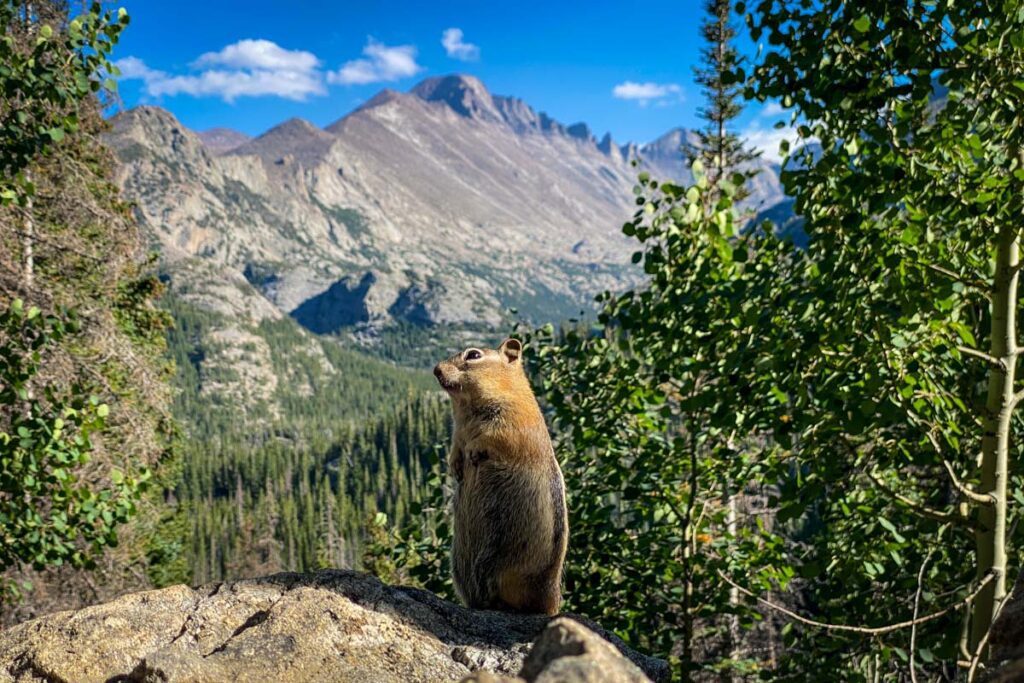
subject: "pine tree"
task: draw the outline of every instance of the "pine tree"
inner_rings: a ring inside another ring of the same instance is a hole
[[[707,122],[705,127],[695,132],[699,141],[696,145],[687,145],[685,151],[691,162],[699,158],[706,170],[708,183],[713,188],[732,173],[740,172],[749,178],[758,173],[749,166],[761,153],[748,148],[743,140],[729,130],[729,124],[738,117],[744,107],[740,104],[741,86],[734,73],[742,61],[732,43],[737,34],[731,23],[731,12],[729,0],[706,0],[705,9],[707,16],[701,27],[701,35],[706,44],[701,53],[703,65],[694,69],[695,81],[701,85],[706,105],[698,109],[698,115]],[[738,200],[750,195],[748,189],[740,187],[734,198]],[[718,190],[707,193],[711,204],[718,198]]]
[[[729,0],[705,0],[706,17],[701,26],[701,35],[706,45],[702,51],[703,65],[694,69],[696,83],[701,85],[706,104],[698,110],[698,115],[708,123],[697,134],[700,143],[686,150],[691,162],[700,160],[706,171],[709,190],[704,196],[704,212],[710,215],[721,196],[720,183],[736,173],[742,174],[745,181],[758,173],[750,165],[761,153],[746,146],[746,142],[728,128],[742,111],[741,80],[736,73],[742,60],[733,44],[737,32],[731,24],[731,9]],[[742,493],[735,491],[737,483],[724,479],[721,493],[722,504],[726,511],[725,531],[731,537],[736,536],[740,508],[745,507]],[[743,642],[738,615],[730,614],[727,619],[727,635],[730,659],[736,661],[741,658]],[[732,201],[739,201],[751,194],[745,183],[739,183]],[[728,602],[735,608],[739,603],[739,593],[731,589]],[[736,680],[731,673],[730,680]]]

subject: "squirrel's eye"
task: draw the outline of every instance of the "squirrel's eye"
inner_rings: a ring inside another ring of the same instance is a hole
[[[464,354],[464,360],[468,361],[475,360],[482,358],[482,352],[476,349],[468,349]]]

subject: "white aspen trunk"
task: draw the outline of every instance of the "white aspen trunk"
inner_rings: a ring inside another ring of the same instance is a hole
[[[984,427],[978,493],[993,498],[992,504],[980,504],[976,537],[977,561],[977,576],[980,581],[991,572],[993,578],[978,595],[972,607],[970,647],[972,654],[977,651],[992,623],[999,607],[1006,596],[1007,553],[1006,549],[1007,493],[1011,423],[1014,406],[1014,391],[1017,345],[1016,317],[1019,252],[1019,239],[1014,226],[1005,226],[999,230],[996,252],[996,268],[991,300],[991,332],[990,355],[1001,362],[1001,367],[991,366],[988,377],[988,394],[983,423]]]
[[[728,624],[730,647],[730,658],[734,661],[738,660],[741,654],[741,635],[739,618],[737,614],[731,612],[728,616]],[[735,539],[738,530],[739,494],[731,493],[731,485],[727,484],[726,493],[728,497],[727,530],[730,539]],[[734,610],[738,609],[740,602],[740,595],[737,587],[731,585],[729,593],[729,605]],[[733,682],[739,680],[735,674],[730,674],[730,678]]]
[[[30,195],[26,200],[23,225],[23,245],[24,267],[24,278],[26,289],[31,290],[34,286],[34,243],[35,239],[34,220],[32,215],[33,203]],[[26,176],[31,182],[31,175],[26,172]]]

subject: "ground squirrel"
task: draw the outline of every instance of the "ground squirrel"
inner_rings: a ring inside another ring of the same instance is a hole
[[[553,615],[558,612],[561,598],[561,573],[567,546],[568,523],[563,480],[542,414],[523,369],[521,342],[509,338],[497,349],[470,348],[438,364],[433,371],[440,384],[452,398],[454,418],[453,438],[448,463],[455,482],[452,562],[454,587],[468,607]]]

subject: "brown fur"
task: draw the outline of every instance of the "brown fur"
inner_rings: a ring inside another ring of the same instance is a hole
[[[457,486],[454,500],[453,579],[458,595],[469,607],[556,615],[561,602],[561,573],[567,546],[568,525],[563,480],[541,412],[523,369],[520,342],[507,339],[498,350],[471,348],[436,365],[435,374],[452,399],[455,426],[448,466]]]

